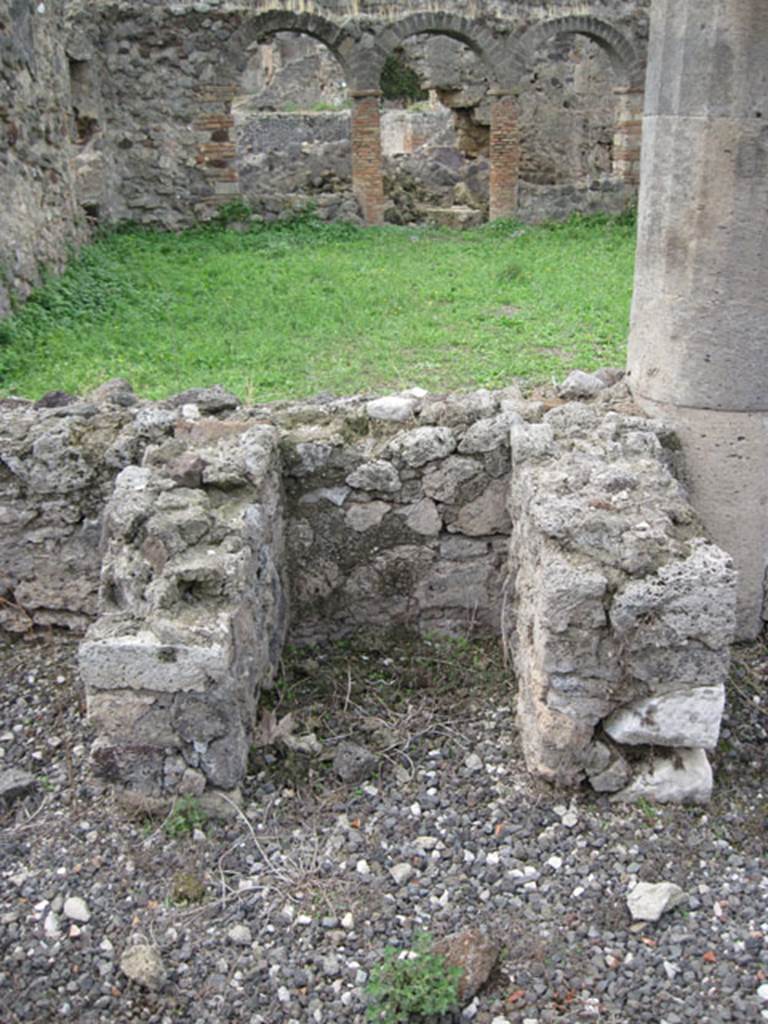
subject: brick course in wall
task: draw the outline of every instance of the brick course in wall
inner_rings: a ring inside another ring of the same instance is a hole
[[[516,98],[510,95],[501,95],[494,98],[491,107],[490,154],[490,206],[489,215],[491,220],[512,216],[517,212],[520,153],[518,113]]]

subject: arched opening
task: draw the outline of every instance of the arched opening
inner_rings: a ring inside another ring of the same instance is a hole
[[[589,17],[558,18],[536,26],[522,37],[526,60],[520,93],[521,156],[519,204],[521,217],[533,220],[563,218],[574,212],[621,212],[634,202],[639,168],[640,131],[642,92],[635,86],[637,59],[631,44],[612,26]]]
[[[401,58],[413,71],[430,100],[419,110],[411,110],[399,118],[400,132],[388,131],[385,98],[383,124],[386,189],[390,203],[386,218],[405,223],[423,219],[452,224],[472,224],[485,219],[494,206],[491,193],[503,176],[491,174],[495,136],[497,158],[516,160],[516,150],[508,144],[514,133],[514,125],[503,135],[492,130],[495,88],[499,82],[500,44],[485,26],[454,15],[424,12],[387,26],[378,38],[380,67],[395,55]],[[392,146],[400,138],[399,149]],[[378,85],[384,97],[383,82]],[[516,183],[516,166],[512,176]]]
[[[337,57],[325,43],[307,33],[280,30],[253,42],[247,50],[247,59],[232,106],[237,167],[241,199],[265,221],[311,209],[321,219],[359,220],[359,209],[353,193],[352,176],[350,106],[345,71]]]
[[[443,35],[421,34],[409,37],[388,56],[381,79],[382,105],[382,144],[385,191],[389,204],[385,218],[394,224],[433,223],[464,227],[484,221],[488,214],[490,109],[487,72],[472,49],[460,41]],[[386,72],[396,64],[403,95],[394,95]]]

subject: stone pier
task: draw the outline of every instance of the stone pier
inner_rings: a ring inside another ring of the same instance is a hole
[[[379,225],[383,223],[384,201],[383,168],[381,138],[380,92],[374,91],[353,94],[353,103],[351,127],[352,143],[352,170],[353,188],[362,210],[365,223],[369,225]]]
[[[763,0],[656,0],[653,6],[643,138],[638,251],[629,356],[631,389],[645,410],[673,424],[683,446],[686,478],[691,498],[710,535],[733,556],[739,572],[738,636],[753,639],[764,625],[766,568],[768,564],[768,195],[768,7]]]
[[[491,110],[490,155],[490,205],[489,216],[490,220],[514,216],[517,210],[520,150],[517,102],[513,95],[499,94],[494,97]]]

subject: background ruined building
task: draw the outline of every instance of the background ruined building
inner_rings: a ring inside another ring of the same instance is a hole
[[[8,313],[11,293],[26,295],[44,267],[60,268],[70,250],[85,238],[88,223],[132,222],[176,228],[213,216],[222,205],[241,198],[266,219],[310,206],[323,218],[362,221],[477,223],[490,216],[515,214],[530,219],[600,211],[620,212],[633,204],[638,183],[640,115],[649,0],[602,0],[575,10],[565,4],[479,2],[474,4],[318,3],[314,7],[223,2],[159,4],[144,0],[48,0],[40,4],[0,0],[0,313]],[[426,99],[413,111],[379,96],[384,59],[393,55],[415,74]]]

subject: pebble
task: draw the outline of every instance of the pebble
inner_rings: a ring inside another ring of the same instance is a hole
[[[247,926],[240,924],[235,924],[228,930],[227,935],[228,939],[235,945],[250,945],[253,940],[251,930]]]
[[[162,959],[157,948],[147,943],[139,943],[127,948],[123,953],[120,959],[120,969],[128,977],[143,987],[150,989],[160,988],[165,982],[166,974]]]
[[[640,921],[657,922],[662,915],[685,900],[686,896],[682,889],[674,883],[668,882],[652,883],[638,882],[627,896],[627,904],[633,920]]]
[[[404,885],[414,876],[415,870],[410,863],[403,862],[395,865],[389,869],[392,877],[398,885]]]
[[[63,912],[65,916],[71,920],[86,924],[90,919],[90,912],[86,903],[81,897],[75,896],[70,896],[65,901],[63,907]]]

